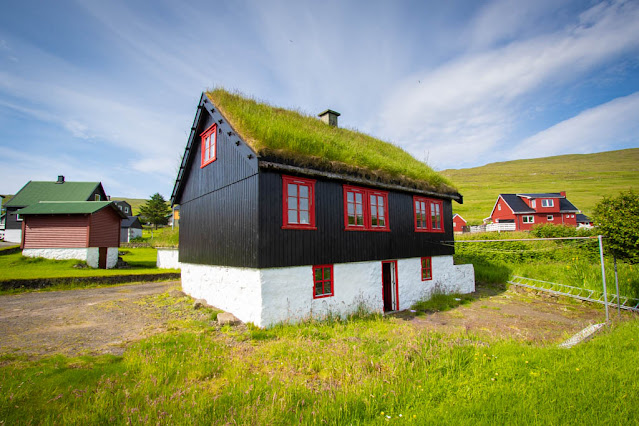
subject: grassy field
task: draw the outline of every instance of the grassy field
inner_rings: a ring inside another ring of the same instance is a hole
[[[137,241],[149,243],[153,247],[179,247],[179,228],[172,229],[172,228],[168,226],[166,227],[158,228],[157,230],[152,228],[144,228],[143,231],[142,237],[136,240]]]
[[[114,269],[74,268],[74,264],[83,263],[77,260],[63,260],[59,261],[41,258],[30,258],[22,256],[21,252],[6,254],[0,254],[0,280],[25,279],[72,277],[149,274],[161,272],[178,272],[177,270],[165,269],[160,270],[156,268],[157,252],[155,248],[120,248],[121,257],[132,267],[125,269]]]
[[[639,148],[593,154],[569,155],[495,163],[475,168],[442,171],[441,173],[452,180],[464,197],[464,205],[453,203],[453,210],[472,224],[480,224],[483,218],[489,216],[499,193],[555,192],[566,191],[568,199],[587,215],[591,214],[595,205],[604,196],[614,195],[628,189],[639,189]]]
[[[477,282],[486,282],[503,283],[514,275],[599,291],[603,292],[598,244],[598,240],[552,241],[467,243],[471,240],[520,239],[534,239],[535,235],[525,232],[505,232],[499,233],[465,234],[456,237],[455,258],[458,263],[473,263]],[[628,297],[639,298],[639,267],[618,261],[618,275],[620,294]],[[615,293],[613,259],[606,257],[605,262],[607,289],[609,294]]]
[[[186,331],[161,334],[132,345],[122,357],[110,356],[67,358],[59,356],[36,360],[12,355],[0,355],[0,424],[105,424],[383,424],[387,422],[415,424],[636,424],[639,420],[636,404],[639,399],[639,320],[619,323],[587,343],[568,350],[551,346],[542,347],[500,340],[481,342],[471,335],[446,336],[415,328],[401,320],[375,315],[363,315],[343,321],[312,322],[294,326],[279,326],[267,331],[250,327],[213,329],[205,322],[187,324]]]

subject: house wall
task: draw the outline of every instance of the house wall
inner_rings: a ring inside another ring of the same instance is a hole
[[[253,267],[257,267],[258,211],[258,195],[257,158],[248,158],[247,149],[219,113],[210,114],[203,110],[190,155],[189,165],[185,171],[183,191],[176,202],[180,204],[180,261],[196,264],[204,264]],[[199,135],[214,123],[218,124],[217,143],[217,160],[201,168],[201,141]]]
[[[278,268],[261,269],[182,264],[182,283],[184,291],[194,297],[206,299],[209,304],[232,313],[244,322],[252,322],[259,326],[269,326],[282,322],[295,322],[309,318],[321,319],[329,314],[346,316],[362,306],[373,312],[383,312],[381,261],[334,264],[334,296],[314,299],[312,265]],[[452,255],[432,257],[433,280],[421,281],[421,258],[399,259],[397,264],[399,293],[399,309],[406,309],[416,302],[431,297],[434,292],[450,293],[455,292],[466,293],[474,291],[474,275],[472,265],[453,265]]]
[[[493,222],[499,222],[505,219],[508,220],[515,220],[515,215],[512,211],[508,204],[504,201],[502,197],[499,197],[497,202],[492,213],[491,218]]]
[[[19,243],[21,242],[22,230],[20,229],[5,229],[4,234],[4,241],[7,242]]]
[[[17,210],[24,207],[6,207],[5,226],[5,230],[21,230],[22,226],[22,221],[16,220]],[[21,241],[18,238],[17,242]]]
[[[453,231],[456,232],[463,232],[463,227],[467,225],[467,222],[459,216],[454,216],[453,219]]]
[[[94,268],[98,268],[99,256],[99,248],[95,247],[80,247],[76,248],[25,248],[22,252],[23,256],[30,257],[41,257],[56,260],[63,260],[74,259],[86,261],[89,266]],[[113,268],[116,265],[118,257],[118,247],[111,247],[107,249],[107,269]]]
[[[532,229],[535,225],[544,224],[562,225],[577,226],[576,221],[576,213],[554,213],[541,213],[517,215],[516,226],[517,224],[517,230],[528,231]],[[534,216],[534,223],[523,223],[523,216],[527,216],[529,215]],[[553,215],[553,220],[548,220],[548,215]]]
[[[91,215],[89,221],[89,247],[119,247],[120,239],[120,225],[121,219],[117,213],[109,207],[100,210]]]
[[[87,215],[29,215],[24,217],[25,229],[23,248],[72,248],[87,247],[87,232],[89,219]]]
[[[259,178],[259,267],[264,268],[331,263],[339,263],[453,254],[455,249],[449,244],[441,244],[442,241],[449,241],[453,240],[452,217],[452,208],[450,200],[443,200],[444,233],[414,232],[414,219],[413,194],[388,191],[389,212],[388,217],[390,232],[360,231],[344,231],[344,196],[342,182],[316,179],[315,188],[315,214],[317,230],[282,229],[283,209],[282,178],[280,173],[260,170]]]

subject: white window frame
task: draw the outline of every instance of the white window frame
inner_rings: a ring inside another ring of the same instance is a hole
[[[541,202],[541,206],[545,208],[550,208],[554,207],[554,200],[552,199],[542,199]]]
[[[536,201],[537,200],[533,199],[531,201],[531,206],[532,208],[536,208]]]
[[[554,221],[554,215],[547,215],[547,220],[550,221]]]
[[[526,215],[522,216],[522,223],[528,223],[526,224],[534,223],[534,216],[532,215]]]
[[[16,221],[23,221],[23,219],[20,214],[16,214]]]

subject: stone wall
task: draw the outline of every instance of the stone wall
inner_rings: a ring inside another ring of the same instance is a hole
[[[157,248],[157,267],[163,269],[181,269],[181,265],[179,261],[179,250],[174,248]]]

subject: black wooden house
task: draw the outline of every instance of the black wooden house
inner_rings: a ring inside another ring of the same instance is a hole
[[[222,90],[202,94],[170,201],[181,206],[180,246],[179,253],[184,291],[261,326],[331,313],[346,314],[362,304],[373,310],[391,311],[405,308],[436,291],[473,291],[474,283],[471,265],[452,265],[453,246],[442,242],[453,240],[451,201],[462,202],[462,196],[442,178],[395,146],[351,130],[336,127],[338,113],[328,110],[317,119],[266,105]],[[354,152],[344,156],[339,151],[341,145]],[[376,160],[381,166],[373,169]]]

